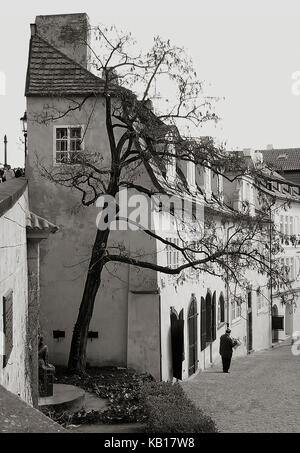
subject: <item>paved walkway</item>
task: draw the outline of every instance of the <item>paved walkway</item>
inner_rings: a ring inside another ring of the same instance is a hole
[[[220,431],[237,433],[242,432],[259,433],[263,432],[270,433],[280,432],[289,433],[300,433],[300,355],[296,356],[291,354],[291,345],[287,343],[270,350],[254,353],[246,357],[233,359],[229,375],[221,372],[221,368],[217,366],[206,371],[200,373],[193,378],[181,384],[192,401],[214,419]]]
[[[0,433],[62,433],[67,431],[63,427],[57,424],[40,412],[28,405],[15,395],[9,392],[0,385]]]

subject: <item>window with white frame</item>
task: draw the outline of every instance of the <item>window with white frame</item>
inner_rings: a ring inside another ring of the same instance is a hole
[[[231,319],[232,321],[241,317],[241,305],[238,301],[234,300],[231,304]]]
[[[194,189],[196,187],[195,178],[195,166],[194,162],[188,161],[187,164],[187,179],[190,189]]]
[[[280,215],[280,233],[284,234],[284,216],[282,215]]]
[[[177,268],[180,264],[180,258],[181,252],[175,248],[170,244],[169,243],[166,247],[167,259],[167,266],[173,268]],[[178,238],[166,238],[167,241],[173,243],[178,246],[180,246],[180,239]]]
[[[291,257],[290,260],[290,279],[292,282],[295,278],[295,262],[294,257]]]
[[[284,258],[281,258],[280,261],[281,268],[284,274],[284,270],[285,262]],[[280,283],[279,285],[280,289],[282,287],[282,283]]]
[[[75,163],[78,158],[78,153],[83,150],[83,126],[55,126],[55,163]]]
[[[236,305],[235,301],[232,301],[231,304],[231,320],[233,321],[236,317]]]
[[[294,234],[293,222],[293,218],[294,217],[290,216],[290,229],[289,234],[292,235]]]
[[[285,235],[288,235],[289,233],[289,220],[288,216],[285,216],[285,232],[284,230]]]

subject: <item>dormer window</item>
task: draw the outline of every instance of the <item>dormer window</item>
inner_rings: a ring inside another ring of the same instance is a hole
[[[62,163],[65,164],[69,164],[76,163],[78,157],[78,153],[83,150],[83,126],[56,126],[54,129],[54,155],[55,163],[58,164]]]
[[[187,181],[190,189],[192,189],[192,190],[196,188],[195,177],[195,166],[194,162],[190,161],[188,161],[187,164]]]
[[[172,182],[175,180],[176,174],[176,164],[175,145],[173,144],[168,144],[167,147],[167,157],[166,172],[166,176],[168,180],[168,181]]]

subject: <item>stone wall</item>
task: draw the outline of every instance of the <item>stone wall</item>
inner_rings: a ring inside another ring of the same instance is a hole
[[[26,340],[27,333],[26,331],[28,311],[27,259],[26,232],[26,213],[28,209],[28,198],[26,181],[22,178],[10,180],[0,185],[0,330],[1,334],[0,367],[0,384],[12,392],[19,395],[23,399],[31,404],[32,400],[31,389],[28,369],[26,363],[26,353],[27,349]],[[12,336],[13,346],[6,365],[4,367],[3,359],[5,344],[3,332],[3,297],[10,292],[12,292],[13,304],[13,332]]]

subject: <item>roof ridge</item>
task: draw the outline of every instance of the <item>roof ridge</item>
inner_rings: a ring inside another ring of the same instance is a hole
[[[97,81],[104,82],[106,81],[104,79],[97,76],[82,65],[76,61],[71,58],[60,50],[55,47],[45,39],[42,37],[37,33],[32,37],[32,39],[36,37],[39,39],[55,51],[63,57],[74,64],[76,66],[85,71],[88,75],[94,77]]]
[[[258,149],[257,151],[263,152],[282,151],[287,151],[300,150],[300,146],[298,147],[281,148],[264,149]]]

